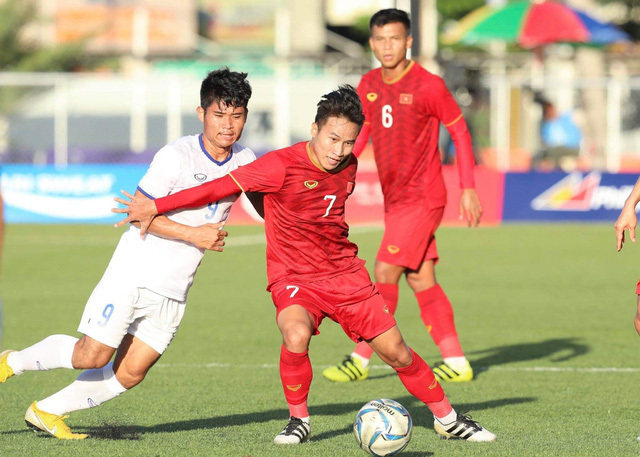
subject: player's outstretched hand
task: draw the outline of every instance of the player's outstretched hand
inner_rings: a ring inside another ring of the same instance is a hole
[[[482,207],[475,189],[463,189],[460,199],[459,210],[459,220],[466,220],[468,226],[476,228],[480,222],[482,214]]]
[[[118,197],[114,198],[115,201],[125,206],[125,208],[112,208],[112,212],[117,213],[126,213],[129,215],[124,219],[115,224],[115,227],[120,227],[128,223],[135,221],[140,222],[140,226],[141,236],[144,236],[153,219],[157,214],[157,210],[153,200],[139,193],[134,196],[123,190],[122,189],[121,193],[130,199],[126,200]]]
[[[635,230],[637,223],[637,216],[635,212],[635,207],[629,207],[625,204],[614,226],[616,233],[617,249],[618,253],[622,249],[625,239],[625,230],[629,229],[629,236],[632,242],[636,242]]]
[[[201,249],[217,251],[222,252],[225,245],[224,239],[228,236],[228,232],[223,229],[225,223],[212,223],[206,224],[194,228],[190,241],[193,245]]]

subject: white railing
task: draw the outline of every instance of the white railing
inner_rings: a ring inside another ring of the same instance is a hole
[[[196,76],[171,74],[152,74],[130,78],[119,75],[39,73],[0,73],[0,161],[21,162],[49,161],[62,166],[75,161],[72,152],[84,149],[128,151],[133,154],[156,150],[165,144],[183,135],[201,132],[195,112],[199,102],[200,79]],[[249,76],[254,94],[249,105],[249,119],[242,142],[259,151],[274,149],[307,138],[319,97],[343,83],[358,84],[359,77],[327,72],[321,76],[292,77],[287,64],[277,66],[273,76]],[[636,99],[640,100],[640,78],[610,78],[601,79],[572,79],[569,90],[564,88],[568,81],[545,79],[543,89],[552,94],[560,93],[565,100],[573,100],[573,110],[579,114],[585,110],[579,93],[589,90],[602,91],[604,103],[601,107],[605,138],[599,150],[586,150],[585,154],[601,155],[601,161],[594,160],[592,166],[618,172],[624,155],[640,155],[640,123],[635,124]],[[537,132],[540,118],[530,97],[523,96],[531,82],[496,70],[487,73],[482,82],[489,119],[489,143],[496,152],[496,168],[505,171],[512,168],[510,139],[514,132]],[[519,146],[532,153],[537,149],[536,135],[523,133]],[[1,105],[4,91],[20,90],[21,97],[9,107]],[[588,124],[582,126],[588,143],[590,132]],[[522,111],[519,116],[514,116],[514,108]]]

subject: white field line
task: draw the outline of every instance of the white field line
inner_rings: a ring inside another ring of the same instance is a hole
[[[640,373],[640,368],[596,367],[543,367],[539,366],[529,367],[506,367],[494,366],[492,367],[473,367],[477,371],[497,371],[520,372],[583,373]],[[260,369],[278,369],[278,364],[247,364],[225,363],[217,363],[190,364],[179,363],[175,364],[167,363],[159,363],[154,366],[161,368],[193,368],[197,369],[208,368],[237,368]],[[386,365],[370,365],[371,370],[390,370],[390,367]],[[330,367],[330,365],[323,365],[314,367],[317,369],[324,369]]]

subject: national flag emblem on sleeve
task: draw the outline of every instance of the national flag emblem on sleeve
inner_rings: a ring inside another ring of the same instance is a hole
[[[400,94],[399,103],[402,104],[412,104],[413,100],[413,94],[408,94],[402,93]]]
[[[353,191],[355,187],[355,182],[347,182],[347,195],[350,195]]]

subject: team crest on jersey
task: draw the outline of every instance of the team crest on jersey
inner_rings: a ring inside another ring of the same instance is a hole
[[[372,93],[367,93],[366,97],[370,102],[374,102],[377,99],[378,95],[378,94],[371,92]]]
[[[387,248],[388,252],[392,254],[397,254],[400,250],[401,249],[397,246],[393,245],[388,245]]]
[[[318,181],[308,180],[304,182],[305,187],[306,187],[309,189],[313,189],[318,186]]]
[[[402,104],[412,104],[413,100],[413,94],[408,94],[402,93],[400,94],[399,103]]]
[[[200,182],[204,182],[206,180],[207,176],[207,175],[202,173],[198,173],[194,175],[194,177],[195,179]]]
[[[355,187],[355,182],[347,182],[347,195],[350,195],[353,191]]]

